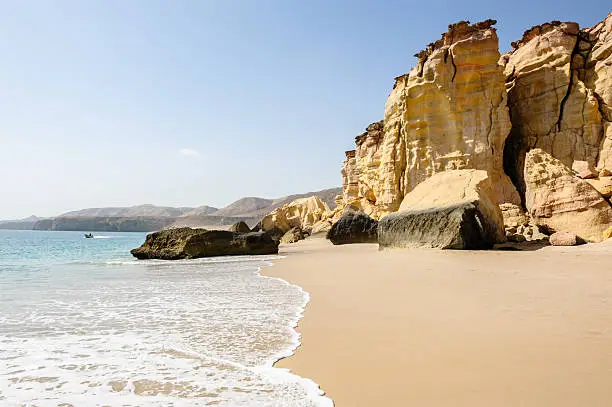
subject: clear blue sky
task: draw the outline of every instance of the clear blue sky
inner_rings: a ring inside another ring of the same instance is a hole
[[[612,8],[609,1],[427,1],[413,2],[391,1],[249,0],[187,1],[0,1],[0,219],[24,217],[33,214],[47,216],[84,207],[130,205],[145,203],[176,206],[225,205],[242,196],[274,197],[339,185],[344,151],[353,148],[353,140],[369,123],[381,119],[386,98],[396,76],[406,72],[415,64],[414,54],[445,31],[448,24],[465,19],[473,21],[496,18],[502,52],[530,26],[552,20],[572,20],[589,27],[604,18]]]

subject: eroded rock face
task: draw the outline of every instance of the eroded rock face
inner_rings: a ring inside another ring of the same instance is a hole
[[[523,210],[521,206],[514,204],[509,203],[505,203],[500,205],[505,227],[516,227],[528,225],[530,219],[527,215]]]
[[[398,77],[385,106],[384,133],[378,187],[375,191],[377,205],[387,213],[397,210],[404,196],[412,190],[421,182],[439,172],[456,169],[479,169],[489,172],[494,188],[496,203],[510,202],[519,203],[518,194],[503,170],[503,149],[506,138],[510,131],[510,120],[506,103],[505,78],[499,64],[498,39],[491,20],[473,25],[463,22],[449,26],[449,31],[438,41],[420,53],[418,65],[406,75]]]
[[[361,211],[347,210],[342,216],[331,228],[327,234],[327,238],[335,245],[359,243],[377,243],[377,232],[378,222]]]
[[[529,150],[540,149],[574,170],[566,189],[552,180],[549,186],[553,197],[560,188],[575,195],[576,202],[600,202],[592,190],[574,179],[574,174],[586,180],[608,199],[612,196],[606,177],[612,176],[612,12],[604,20],[592,28],[580,29],[577,23],[556,21],[533,27],[525,32],[522,39],[512,44],[513,51],[499,56],[497,36],[491,20],[471,25],[467,22],[454,23],[441,38],[416,55],[419,63],[408,74],[398,77],[386,104],[384,120],[369,127],[364,135],[358,137],[356,150],[348,152],[343,171],[343,199],[339,208],[352,204],[377,219],[398,209],[405,196],[422,182],[440,172],[458,169],[475,169],[487,171],[492,184],[494,201],[502,206],[509,227],[539,228],[520,212],[526,204],[525,158]],[[564,214],[565,223],[585,223],[588,230],[607,216],[589,219],[579,210],[570,210]],[[527,215],[544,219],[535,208]],[[338,221],[341,212],[336,210],[330,220]],[[600,240],[592,232],[587,240]],[[546,227],[549,222],[541,221],[539,226]],[[554,209],[558,221],[561,215]]]
[[[384,129],[383,122],[379,121],[369,125],[364,133],[355,138],[356,149],[351,151],[346,152],[346,159],[342,168],[343,192],[343,205],[348,205],[357,206],[367,214],[376,218],[378,217],[378,209],[376,205],[376,200],[375,189],[378,183],[378,169],[380,165],[381,144],[384,136]]]
[[[146,239],[142,246],[131,251],[132,255],[139,259],[154,259],[171,260],[230,255],[253,255],[274,254],[278,253],[278,244],[268,234],[260,232],[246,233],[238,233],[227,231],[211,231],[203,229],[179,228],[164,230],[147,235]]]
[[[525,196],[525,203],[528,212],[534,222],[549,229],[553,232],[558,231],[572,232],[587,241],[598,242],[602,240],[603,233],[612,220],[612,209],[603,196],[585,180],[576,177],[572,171],[560,161],[541,149],[533,149],[526,154],[524,178],[526,187]]]
[[[406,195],[398,212],[387,215],[378,222],[378,242],[381,247],[426,247],[446,249],[489,249],[496,243],[505,242],[505,237],[502,213],[495,200],[496,196],[486,170],[454,170],[436,174],[419,185]]]
[[[585,66],[584,82],[587,88],[592,90],[592,94],[597,101],[600,115],[601,115],[603,131],[602,140],[597,165],[602,170],[612,171],[612,13],[609,13],[605,20],[591,28],[584,30],[584,37],[593,44]]]
[[[612,177],[608,176],[606,177],[601,177],[593,179],[587,179],[586,181],[592,186],[605,198],[612,198]]]
[[[292,228],[297,227],[308,232],[318,222],[329,217],[332,213],[328,206],[319,197],[313,196],[311,197],[298,199],[275,210],[263,218],[259,224],[259,228],[263,231],[269,231],[277,229],[285,233]]]
[[[508,139],[505,154],[505,168],[522,194],[526,188],[522,178],[525,153],[533,148],[542,149],[561,161],[566,166],[571,168],[575,166],[574,162],[581,161],[592,167],[612,169],[612,133],[610,127],[609,107],[612,102],[612,93],[609,89],[612,84],[612,37],[611,33],[612,13],[605,21],[592,28],[581,31],[577,23],[557,21],[534,27],[526,31],[522,39],[513,44],[514,50],[500,58],[507,80],[508,104],[512,121],[512,133]],[[586,167],[581,162],[578,167]]]

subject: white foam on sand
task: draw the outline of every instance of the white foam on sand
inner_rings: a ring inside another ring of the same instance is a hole
[[[279,256],[270,256],[261,261],[261,257],[223,258],[175,262],[139,262],[140,267],[126,267],[122,265],[78,265],[96,271],[106,279],[76,282],[32,282],[35,288],[27,299],[17,293],[3,292],[4,306],[0,303],[0,406],[19,406],[56,407],[61,404],[86,407],[103,405],[178,407],[202,406],[211,403],[221,406],[311,407],[315,406],[328,407],[334,405],[311,380],[298,377],[287,370],[272,367],[275,361],[291,354],[299,344],[299,334],[294,330],[310,297],[303,290],[280,279],[261,276],[256,268]]]

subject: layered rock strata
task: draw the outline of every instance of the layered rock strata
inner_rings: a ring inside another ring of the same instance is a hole
[[[375,190],[379,182],[378,175],[378,170],[380,165],[381,145],[384,135],[384,126],[382,120],[371,124],[367,127],[365,132],[355,138],[356,150],[346,151],[346,159],[341,171],[343,184],[343,205],[348,205],[356,207],[363,211],[368,215],[376,217],[378,216],[377,200]]]
[[[576,202],[607,200],[612,196],[609,178],[612,174],[612,12],[604,20],[592,28],[580,29],[577,23],[553,21],[527,30],[519,41],[512,44],[513,50],[502,56],[498,50],[498,42],[493,20],[472,24],[461,22],[451,25],[441,38],[416,55],[419,63],[407,74],[398,77],[385,106],[384,120],[368,127],[367,131],[356,139],[357,149],[348,152],[343,171],[343,200],[339,206],[354,205],[376,219],[398,210],[402,201],[417,185],[440,172],[457,169],[478,169],[488,172],[493,188],[492,199],[502,206],[508,227],[517,229],[511,235],[524,231],[526,236],[544,237],[541,231],[549,223],[530,219],[539,211],[526,210],[526,153],[539,148],[570,169],[572,184],[581,185],[574,190]],[[587,228],[604,221],[605,216],[589,220]],[[592,195],[593,189],[586,189],[579,178],[586,180],[599,194]],[[558,193],[556,183],[550,182],[551,195]],[[340,212],[336,210],[330,223],[338,220]],[[586,240],[597,241],[596,232]],[[568,211],[567,222],[574,223]],[[586,220],[578,216],[578,224]]]
[[[610,126],[612,97],[612,13],[603,22],[592,28],[581,30],[577,23],[556,21],[533,27],[525,32],[522,39],[512,44],[514,49],[501,58],[500,62],[504,67],[512,127],[511,135],[508,139],[505,154],[505,168],[520,192],[524,194],[525,184],[522,177],[525,155],[530,149],[539,148],[549,153],[569,168],[589,166],[596,167],[598,171],[612,171],[612,130]]]
[[[525,189],[525,202],[528,213],[537,225],[545,227],[552,232],[568,231],[574,233],[581,238],[587,241],[596,242],[603,240],[603,234],[612,222],[612,208],[599,192],[585,180],[576,177],[573,172],[560,161],[541,149],[533,149],[526,153],[524,175]]]
[[[503,72],[498,63],[500,57],[496,32],[492,26],[496,21],[490,20],[472,25],[462,22],[449,26],[449,31],[439,40],[417,55],[419,62],[408,74],[398,77],[385,106],[384,127],[385,134],[382,149],[377,202],[382,211],[391,212],[397,210],[404,196],[421,182],[439,172],[455,169],[476,169],[488,171],[493,183],[496,203],[518,202],[518,196],[512,184],[503,171],[503,149],[506,138],[510,131],[510,120],[507,107]]]

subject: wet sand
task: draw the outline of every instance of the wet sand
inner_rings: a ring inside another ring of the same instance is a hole
[[[298,329],[302,335],[302,345],[292,357],[280,361],[277,365],[314,380],[341,407],[377,406],[460,407],[612,407],[612,243],[569,248],[548,247],[532,252],[489,251],[475,252],[420,250],[391,250],[379,252],[376,244],[333,246],[325,239],[309,239],[295,244],[281,246],[281,253],[289,255],[264,270],[264,274],[279,277],[303,287],[312,296]]]

